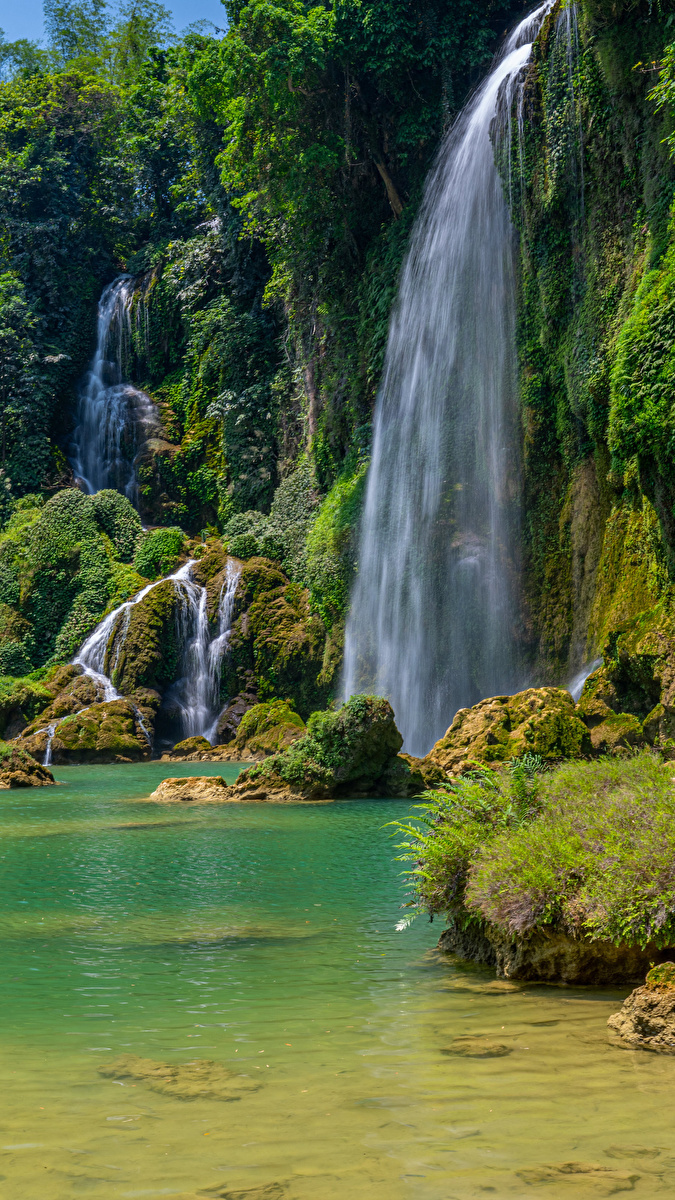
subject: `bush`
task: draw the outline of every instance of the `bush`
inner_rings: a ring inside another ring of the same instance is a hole
[[[232,538],[229,542],[229,552],[235,557],[243,560],[247,560],[260,554],[260,547],[258,541],[254,535],[249,533],[242,533]]]
[[[94,513],[98,524],[110,538],[114,545],[120,560],[130,563],[142,534],[142,526],[140,518],[128,499],[112,489],[104,489],[92,497]]]
[[[143,535],[135,555],[133,563],[134,569],[145,578],[152,579],[167,575],[174,570],[184,550],[185,536],[182,530],[176,526],[154,530]]]
[[[603,758],[593,762],[569,762],[541,778],[534,774],[529,784],[521,769],[521,779],[485,770],[450,786],[447,796],[429,793],[421,828],[407,824],[404,858],[415,862],[410,872],[416,909],[444,913],[463,924],[486,923],[516,937],[547,926],[573,936],[643,947],[650,943],[668,947],[675,941],[675,795],[673,791],[673,767],[648,750],[630,759]]]

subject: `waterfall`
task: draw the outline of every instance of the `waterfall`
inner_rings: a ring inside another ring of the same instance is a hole
[[[79,486],[89,495],[105,488],[112,488],[124,494],[137,506],[138,495],[135,465],[136,457],[153,431],[160,431],[156,409],[149,397],[124,380],[124,359],[131,342],[131,306],[133,291],[131,278],[123,275],[105,288],[99,301],[96,350],[80,394],[76,427],[71,448],[71,463]]]
[[[343,696],[370,689],[390,698],[408,750],[422,755],[447,728],[456,710],[489,695],[512,692],[522,680],[517,648],[519,633],[519,530],[520,480],[515,311],[514,233],[495,160],[493,138],[498,138],[519,90],[534,38],[554,0],[547,0],[511,33],[491,72],[464,109],[444,141],[429,178],[404,267],[390,329],[382,384],[375,409],[373,449],[362,521],[358,571],[347,624]]]
[[[81,647],[73,662],[102,687],[106,701],[122,698],[106,672],[106,667],[113,674],[123,646],[133,607],[142,601],[152,589],[167,581],[173,584],[176,597],[176,616],[178,637],[183,649],[180,676],[166,696],[178,711],[181,738],[202,735],[211,741],[215,738],[220,707],[220,681],[222,661],[229,648],[236,590],[241,571],[240,563],[229,558],[219,598],[217,632],[213,635],[208,616],[208,590],[193,579],[194,560],[189,561],[173,574],[148,585],[105,617]],[[107,661],[113,638],[118,643],[114,663]],[[149,736],[139,715],[139,724],[150,742]]]

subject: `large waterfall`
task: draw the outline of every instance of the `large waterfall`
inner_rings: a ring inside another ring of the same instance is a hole
[[[125,276],[117,279],[105,288],[99,301],[96,351],[80,393],[76,428],[73,435],[71,461],[78,485],[90,495],[104,488],[112,488],[126,495],[136,505],[138,500],[135,464],[136,456],[152,433],[159,430],[159,421],[154,405],[148,396],[124,380],[124,353],[130,341],[131,322],[132,279]]]
[[[430,176],[402,274],[399,295],[391,323],[383,380],[375,411],[373,451],[366,492],[357,576],[347,629],[343,694],[373,689],[391,699],[408,750],[423,755],[448,726],[456,710],[489,695],[513,692],[522,678],[519,663],[519,525],[520,487],[515,310],[514,233],[495,161],[494,141],[509,127],[509,115],[531,53],[532,42],[554,0],[548,0],[514,30],[486,80],[471,99],[446,138]]]

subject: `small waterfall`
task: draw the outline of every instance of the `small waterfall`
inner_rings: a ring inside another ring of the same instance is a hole
[[[85,673],[103,688],[105,702],[122,698],[105,671],[106,667],[113,673],[128,629],[132,610],[154,588],[168,580],[174,585],[177,603],[177,621],[179,641],[184,647],[181,666],[181,678],[174,683],[167,697],[178,710],[181,738],[202,735],[212,741],[216,733],[219,712],[221,664],[230,640],[235,595],[241,568],[234,559],[228,559],[225,576],[219,599],[217,633],[213,635],[207,612],[208,597],[207,590],[192,578],[194,559],[188,562],[173,574],[148,585],[105,617],[81,647],[73,663],[82,667]],[[117,645],[116,659],[112,665],[107,661],[111,639],[116,635]],[[139,724],[147,739],[151,740],[140,715],[137,711]]]
[[[77,425],[73,435],[71,462],[78,484],[88,494],[93,494],[104,488],[112,488],[124,494],[137,506],[138,499],[135,460],[149,436],[160,428],[156,409],[148,396],[124,380],[124,358],[131,341],[131,308],[133,290],[131,277],[122,276],[106,287],[99,302],[96,351],[80,394]]]
[[[521,84],[534,39],[554,0],[546,0],[511,33],[491,72],[447,135],[429,179],[402,274],[398,300],[392,317],[383,379],[375,410],[373,450],[363,514],[358,573],[347,627],[343,695],[373,689],[391,699],[408,750],[422,755],[442,735],[457,710],[488,695],[512,692],[522,680],[517,650],[519,627],[519,527],[520,487],[513,229],[496,164],[493,139],[509,133],[508,116]]]
[[[44,766],[51,766],[52,762],[52,744],[58,722],[48,724],[47,731],[48,736],[43,763]]]

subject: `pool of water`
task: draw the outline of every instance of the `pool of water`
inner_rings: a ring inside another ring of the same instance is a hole
[[[494,980],[490,972],[441,959],[433,950],[440,928],[419,922],[403,934],[394,931],[404,893],[388,822],[408,813],[408,802],[357,801],[317,806],[155,806],[144,799],[167,772],[166,764],[56,769],[60,788],[0,794],[0,1054],[0,1195],[3,1200],[64,1200],[71,1197],[219,1197],[231,1200],[459,1200],[476,1197],[601,1197],[629,1191],[645,1199],[675,1191],[675,1133],[672,1116],[675,1059],[618,1050],[608,1044],[605,1023],[626,992],[515,986]],[[229,1070],[240,1099],[185,1098],[153,1089],[149,1080],[100,1074],[124,1054],[178,1066],[205,1059]],[[467,1058],[445,1053],[458,1036],[488,1037],[510,1051],[501,1057]],[[212,771],[234,777],[238,768],[216,764]],[[195,773],[191,763],[170,773]]]

